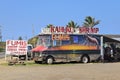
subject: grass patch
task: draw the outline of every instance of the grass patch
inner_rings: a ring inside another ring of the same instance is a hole
[[[48,66],[48,64],[37,64],[33,62],[35,61],[25,61],[24,64],[18,63],[12,65],[8,65],[10,64],[6,61],[4,63],[3,61],[0,65],[5,66]]]
[[[6,60],[4,63],[3,61],[0,65],[7,66],[68,66],[76,64],[81,64],[79,63],[60,63],[48,64],[36,63],[33,61],[27,61],[23,62],[25,63],[25,65],[18,63],[17,63],[13,65],[8,65],[8,62]]]

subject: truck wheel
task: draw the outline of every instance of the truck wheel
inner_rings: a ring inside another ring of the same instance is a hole
[[[53,57],[49,57],[46,59],[46,63],[49,64],[53,64],[54,60]]]
[[[85,55],[83,57],[82,55],[81,62],[84,63],[88,63],[89,61],[89,56]]]
[[[39,64],[41,62],[39,61],[33,61],[37,64]]]

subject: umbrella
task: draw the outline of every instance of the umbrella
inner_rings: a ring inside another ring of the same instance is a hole
[[[34,48],[33,47],[32,52],[40,51],[43,51],[47,49],[47,47],[42,46],[38,46]]]

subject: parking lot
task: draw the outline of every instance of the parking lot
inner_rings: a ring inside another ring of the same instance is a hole
[[[120,77],[120,64],[119,62],[117,63],[91,63],[85,64],[79,63],[59,64],[47,65],[43,64],[29,65],[24,65],[26,66],[20,65],[16,65],[18,66],[14,65],[12,66],[4,65],[0,65],[0,80],[34,80],[32,79],[37,80],[118,80]]]

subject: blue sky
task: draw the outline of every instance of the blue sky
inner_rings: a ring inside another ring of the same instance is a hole
[[[86,16],[91,16],[95,18],[96,20],[100,20],[100,24],[95,27],[98,27],[100,29],[99,33],[102,34],[120,34],[120,1],[118,0],[0,0],[0,27],[1,25],[3,39],[4,41],[8,39],[18,39],[19,35],[20,36],[24,39],[28,39],[40,33],[41,28],[46,27],[46,25],[51,24],[55,25],[56,26],[66,26],[67,23],[72,20],[80,25],[83,23]],[[33,35],[33,31],[34,29],[34,33]]]

